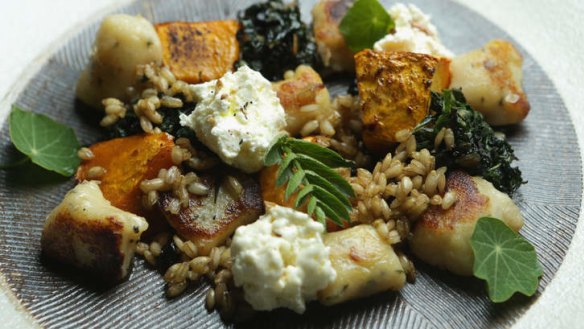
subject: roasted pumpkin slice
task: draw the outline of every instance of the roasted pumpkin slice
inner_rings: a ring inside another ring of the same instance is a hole
[[[155,28],[162,44],[164,64],[168,66],[177,79],[190,83],[200,83],[220,78],[227,72],[232,70],[234,64],[239,58],[239,45],[236,36],[240,24],[235,20],[222,20],[220,21],[198,22],[172,22],[157,24]]]
[[[140,184],[143,180],[156,178],[159,170],[173,166],[171,155],[174,144],[172,136],[165,133],[159,134],[146,134],[114,139],[94,144],[90,148],[95,158],[83,162],[78,169],[76,177],[79,182],[93,178],[88,176],[89,169],[98,166],[105,169],[105,174],[99,178],[101,190],[105,199],[111,202],[112,206],[137,215],[144,217],[148,220],[150,227],[147,233],[156,232],[166,225],[159,211],[148,211],[142,206]]]
[[[357,77],[359,94],[361,98],[362,118],[364,126],[363,135],[363,140],[368,149],[377,153],[387,152],[396,141],[395,136],[396,132],[405,129],[412,129],[428,114],[431,91],[440,91],[449,86],[448,60],[436,58],[429,55],[406,52],[376,52],[369,50],[364,50],[355,56]]]

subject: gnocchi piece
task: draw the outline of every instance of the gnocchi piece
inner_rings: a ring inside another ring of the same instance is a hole
[[[162,193],[158,201],[158,207],[177,234],[183,238],[192,241],[197,247],[199,254],[208,256],[213,247],[222,245],[235,231],[239,226],[246,225],[253,222],[264,213],[264,206],[260,191],[260,186],[253,177],[233,171],[205,175],[200,176],[200,184],[208,189],[205,195],[190,194],[189,205],[185,208],[181,207],[178,213],[174,214],[169,210],[174,199],[172,193]],[[229,176],[237,180],[240,191],[233,191],[234,187],[228,182]]]
[[[313,8],[312,12],[313,20],[313,30],[318,50],[324,65],[334,71],[354,72],[355,64],[352,51],[346,46],[344,38],[339,29],[339,24],[354,0],[320,0]]]
[[[127,101],[127,87],[136,85],[136,67],[141,64],[162,63],[162,50],[161,43],[151,23],[141,16],[113,15],[104,19],[98,31],[94,45],[94,52],[89,63],[81,74],[77,85],[76,96],[85,103],[97,109],[102,109],[101,101],[105,98],[112,97]]]
[[[136,244],[142,233],[148,228],[148,224],[144,218],[122,210],[113,206],[104,197],[96,181],[84,181],[78,185],[66,195],[63,201],[48,216],[42,234],[41,243],[43,255],[62,263],[90,272],[108,282],[116,282],[121,280],[129,274]]]
[[[331,105],[329,93],[322,80],[319,74],[309,66],[305,65],[299,65],[293,73],[286,76],[285,80],[273,83],[273,88],[276,92],[285,111],[286,115],[286,130],[293,136],[298,134],[306,123],[319,117],[326,117],[333,114],[333,109]]]
[[[456,194],[457,202],[445,211],[439,206],[434,206],[427,210],[418,221],[413,231],[413,235],[409,243],[411,249],[415,255],[424,261],[432,265],[444,268],[456,274],[470,276],[473,272],[474,258],[470,243],[474,228],[479,218],[489,216],[500,219],[514,231],[518,232],[523,225],[523,219],[519,209],[509,196],[495,189],[491,183],[479,177],[472,177],[462,171],[457,171],[450,174],[447,179],[446,191]]]
[[[369,296],[384,291],[401,289],[405,284],[406,279],[405,272],[397,256],[390,245],[378,234],[376,229],[369,225],[360,225],[337,232],[325,234],[323,238],[326,246],[330,248],[330,254],[331,262],[337,274],[335,281],[318,293],[319,301],[326,305],[334,305],[350,300]]]
[[[494,40],[487,43],[484,47],[453,58],[451,65],[452,81],[449,88],[461,88],[464,95],[472,108],[482,113],[489,124],[497,126],[515,124],[521,122],[529,113],[530,105],[522,88],[522,66],[523,60],[521,55],[511,43],[503,40]]]

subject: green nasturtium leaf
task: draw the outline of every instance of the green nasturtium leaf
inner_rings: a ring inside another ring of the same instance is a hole
[[[505,223],[498,219],[489,217],[482,217],[478,221],[471,239],[471,246],[475,257],[473,271],[476,277],[485,280],[487,283],[489,298],[496,303],[507,301],[514,293],[519,292],[527,296],[533,295],[537,290],[539,278],[544,273],[537,260],[537,256],[534,248],[529,242],[509,228]]]
[[[347,45],[352,51],[356,52],[368,48],[372,48],[375,42],[382,38],[394,28],[395,24],[391,17],[382,5],[378,0],[357,0],[347,12],[339,26],[340,31],[343,35]]]
[[[9,119],[10,137],[15,147],[21,152],[30,158],[32,162],[47,170],[53,171],[64,176],[72,176],[75,172],[80,163],[77,152],[80,146],[73,129],[54,121],[48,117],[40,114],[25,111],[13,106]]]

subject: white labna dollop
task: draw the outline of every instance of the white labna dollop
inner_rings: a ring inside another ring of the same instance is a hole
[[[417,6],[410,4],[397,3],[391,7],[388,11],[395,23],[395,31],[378,40],[374,45],[374,51],[404,51],[427,54],[437,57],[444,57],[449,58],[453,57],[453,53],[444,46],[440,41],[436,27],[430,22],[430,17],[421,11]]]
[[[315,221],[306,214],[286,207],[274,206],[255,222],[249,225],[239,227],[235,233],[231,246],[233,261],[232,269],[235,285],[239,287],[243,287],[245,299],[257,310],[270,310],[282,307],[288,308],[298,313],[304,313],[306,302],[317,299],[317,292],[323,289],[336,279],[336,273],[329,258],[329,248],[324,245],[322,236],[325,231],[324,225]]]
[[[229,72],[219,79],[196,85],[190,86],[197,101],[197,105],[194,111],[189,115],[182,115],[180,119],[181,125],[193,129],[198,139],[221,158],[226,163],[242,170],[247,173],[253,173],[259,171],[263,166],[263,158],[274,138],[283,131],[286,125],[284,110],[270,82],[259,73],[246,66],[241,66],[235,73]]]

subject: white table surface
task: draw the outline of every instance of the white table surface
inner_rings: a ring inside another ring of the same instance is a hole
[[[581,150],[584,143],[584,94],[580,79],[584,79],[584,0],[456,0],[479,12],[506,31],[532,55],[552,79],[570,112],[575,124]],[[2,50],[0,65],[0,99],[10,100],[12,87],[35,60],[40,57],[66,33],[80,25],[95,13],[111,6],[118,6],[121,1],[109,0],[3,0],[0,12],[0,43]],[[584,328],[584,226],[581,219],[570,249],[554,280],[549,284],[544,293],[514,327],[518,328]],[[36,326],[23,314],[13,296],[0,291],[0,328],[26,328]],[[0,286],[5,287],[5,282],[0,275]]]

